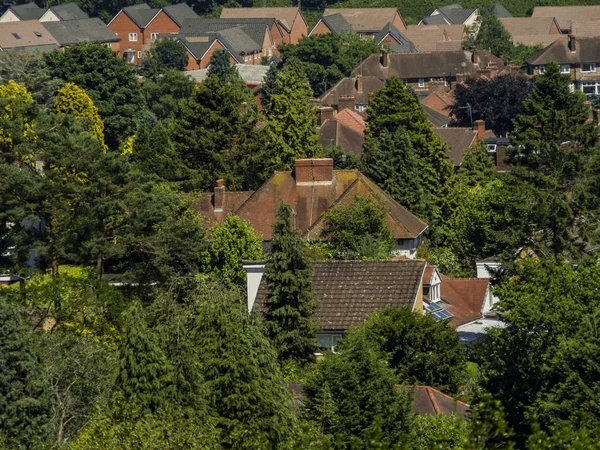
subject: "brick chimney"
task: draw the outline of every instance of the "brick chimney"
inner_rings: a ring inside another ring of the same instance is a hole
[[[572,53],[575,53],[576,51],[576,37],[572,34],[570,34],[569,37],[569,48]]]
[[[329,120],[333,120],[334,116],[334,111],[332,107],[326,106],[324,106],[319,108],[318,119],[318,126],[321,126],[325,121]]]
[[[340,112],[345,109],[355,110],[355,97],[353,96],[340,96],[338,102],[338,111]]]
[[[389,65],[389,54],[387,50],[383,49],[381,49],[380,58],[380,64],[384,67],[388,67]]]
[[[214,190],[214,212],[223,212],[225,193],[224,179],[218,179],[216,182],[216,186]]]
[[[296,185],[300,186],[319,185],[331,185],[333,177],[333,159],[329,158],[313,159],[297,159],[295,162],[295,174]]]
[[[473,131],[477,131],[477,140],[484,140],[486,136],[486,132],[485,123],[483,120],[475,120],[473,123]]]
[[[355,89],[358,93],[362,93],[363,91],[363,79],[361,75],[357,76],[355,84]]]

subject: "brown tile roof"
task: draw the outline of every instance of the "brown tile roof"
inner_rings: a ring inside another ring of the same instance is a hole
[[[451,118],[446,115],[431,108],[426,105],[422,105],[423,110],[427,113],[427,120],[431,123],[433,127],[443,127],[447,126],[451,122]]]
[[[369,98],[373,91],[380,89],[384,86],[384,82],[374,76],[362,76],[360,80],[356,77],[350,78],[344,78],[325,93],[323,94],[318,103],[323,106],[337,106],[339,103],[339,97],[344,96],[355,96],[355,104],[369,104]]]
[[[600,36],[600,19],[593,19],[595,20],[577,21],[573,21],[571,28],[571,34],[575,35],[579,37],[583,37],[590,36],[588,37]]]
[[[508,18],[498,18],[506,30],[513,36],[536,35],[549,35],[553,24],[555,23],[555,19],[552,17],[512,17]]]
[[[428,386],[406,386],[408,389],[413,391],[413,397],[412,412],[423,415],[437,415],[441,414],[446,415],[454,414],[465,419],[469,417],[470,408],[468,404],[454,399],[438,390]]]
[[[298,7],[265,7],[263,8],[224,8],[222,9],[220,18],[231,19],[256,18],[273,18],[279,21],[290,31],[295,19],[298,14],[302,16]]]
[[[424,260],[376,261],[336,261],[330,260],[314,262],[312,278],[314,293],[314,299],[317,305],[314,316],[322,330],[343,332],[354,326],[362,324],[370,313],[389,307],[397,308],[404,307],[412,309],[421,287],[422,275],[426,264]],[[257,294],[256,303],[259,310],[263,308],[267,293],[266,280],[263,276]]]
[[[436,91],[434,91],[426,97],[421,100],[421,104],[426,106],[436,111],[449,117],[451,117],[451,114],[449,110],[450,106],[454,105],[454,99],[452,95],[450,95]]]
[[[355,111],[349,109],[345,109],[337,114],[336,118],[339,122],[352,129],[356,131],[364,134],[366,126],[363,117]]]
[[[552,17],[556,19],[561,29],[571,29],[572,22],[583,22],[591,20],[596,20],[600,19],[600,5],[593,5],[589,6],[582,6],[544,7],[538,6],[533,9],[532,17],[536,18],[543,17]]]
[[[459,51],[450,51],[446,52],[416,53],[392,53],[388,55],[389,61],[389,67],[383,67],[381,63],[382,56],[378,54],[374,54],[369,56],[352,71],[352,75],[373,76],[383,79],[393,76],[397,76],[403,79],[432,78],[436,78],[454,76],[458,73],[463,72],[463,62],[465,66],[466,73],[474,73],[473,65],[467,52]]]
[[[526,61],[533,65],[546,64],[553,61],[562,64],[570,64],[584,62],[600,62],[600,37],[575,37],[575,51],[571,52],[569,41],[565,39],[561,40],[557,40]]]
[[[499,172],[510,172],[512,169],[510,165],[508,163],[508,157],[503,147],[498,146],[496,152],[496,170]]]
[[[369,197],[386,208],[386,222],[395,239],[414,239],[427,229],[427,224],[419,219],[395,201],[376,185],[357,170],[334,170],[331,183],[313,184],[297,184],[293,172],[277,172],[256,191],[239,193],[225,192],[225,199],[222,212],[215,212],[213,193],[203,193],[193,206],[196,212],[207,217],[210,224],[223,221],[229,211],[248,221],[257,233],[262,235],[264,240],[270,240],[272,236],[272,227],[276,220],[276,211],[281,201],[288,202],[296,212],[295,225],[305,239],[318,237],[323,226],[322,214],[336,203],[348,204],[357,196]]]
[[[552,35],[514,35],[512,38],[514,45],[521,44],[531,46],[540,45],[544,47],[549,45],[558,40],[568,40],[568,35]]]
[[[397,8],[328,8],[324,10],[323,16],[327,16],[335,14],[341,14],[344,18],[352,27],[355,32],[367,32],[376,33],[385,27],[387,23],[392,22],[396,13],[400,14]]]
[[[54,45],[58,47],[58,43],[42,23],[37,20],[24,20],[26,21],[6,22],[1,24],[0,29],[0,48],[4,49],[32,47]]]
[[[461,45],[465,34],[465,26],[461,24],[458,25],[453,24],[449,25],[426,25],[420,26],[414,25],[410,25],[402,32],[405,37],[415,44],[415,45],[420,52],[451,51],[456,51],[461,49]]]
[[[320,137],[319,141],[324,148],[332,147],[336,145],[353,154],[358,155],[362,153],[364,140],[364,130],[361,132],[342,122],[337,117],[331,120],[326,120],[319,129]]]
[[[482,318],[482,311],[489,285],[489,279],[477,278],[451,278],[441,274],[441,298],[450,304],[446,309],[455,316],[450,321],[449,326],[456,327],[476,320]]]
[[[441,128],[433,127],[432,130],[451,148],[448,156],[453,162],[456,167],[459,167],[462,163],[465,151],[471,147],[476,142],[477,132],[469,128],[450,128],[452,127]]]

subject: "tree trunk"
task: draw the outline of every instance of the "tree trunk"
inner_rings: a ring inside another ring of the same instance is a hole
[[[104,272],[104,266],[103,268],[104,262],[103,253],[101,250],[98,254],[97,259],[97,280],[102,280],[102,279]]]

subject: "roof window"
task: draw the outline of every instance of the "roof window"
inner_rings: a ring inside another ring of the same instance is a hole
[[[12,33],[13,36],[17,39],[21,39],[21,37],[16,33]]]

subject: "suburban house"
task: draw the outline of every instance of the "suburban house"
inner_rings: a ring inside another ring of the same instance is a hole
[[[339,30],[348,31],[347,25],[349,25],[352,31],[362,37],[368,39],[372,39],[390,22],[397,30],[406,30],[406,23],[397,8],[328,8],[324,11],[323,16],[311,30],[310,35],[317,35],[331,33],[340,34]],[[334,19],[325,19],[326,17],[336,15]]]
[[[426,263],[422,260],[404,260],[367,261],[340,261],[332,260],[312,262],[312,280],[315,304],[314,317],[320,329],[316,339],[321,348],[334,350],[337,342],[347,330],[364,322],[369,314],[388,307],[399,308],[407,308],[417,312],[423,312],[423,279]],[[247,271],[248,295],[248,309],[262,310],[268,293],[264,274],[264,263],[251,263],[244,265]]]
[[[150,7],[145,3],[122,8],[109,23],[108,27],[120,37],[120,55],[126,58],[129,63],[137,63],[143,56],[143,52],[161,35],[178,34],[185,19],[197,17],[193,10],[185,3],[171,5],[158,9]]]
[[[432,127],[432,131],[440,137],[450,148],[449,158],[457,169],[461,166],[465,155],[466,151],[476,146],[479,142],[483,142],[487,138],[495,137],[495,134],[490,130],[485,130],[485,122],[482,120],[475,120],[472,128],[452,127]]]
[[[589,97],[600,95],[600,71],[597,71],[597,66],[600,62],[600,37],[578,37],[569,34],[568,39],[558,39],[535,55],[527,60],[528,72],[531,75],[543,74],[546,65],[551,62],[557,62],[560,66],[560,72],[570,77],[572,90],[581,90]]]
[[[450,91],[456,83],[464,80],[469,77],[477,77],[485,75],[489,78],[497,76],[500,71],[504,71],[504,62],[490,53],[485,51],[466,52],[462,51],[443,51],[424,53],[392,53],[382,50],[380,54],[374,54],[369,56],[352,71],[352,76],[373,76],[383,80],[393,76],[399,77],[419,94],[427,94],[436,90]]]
[[[414,25],[410,25],[402,32],[405,38],[411,41],[420,52],[461,51],[462,42],[466,34],[464,25],[460,24],[441,24],[439,25],[426,25],[420,26]],[[396,51],[395,47],[391,47],[390,51]]]
[[[59,48],[59,43],[39,20],[25,20],[21,21],[4,22],[0,27],[0,50],[7,50],[12,49],[17,50],[40,51],[51,51]]]
[[[586,27],[586,24],[591,22],[592,25],[595,25],[596,31],[594,35],[598,35],[597,26],[600,19],[600,5],[578,6],[537,6],[533,9],[532,18],[551,18],[555,19],[559,28],[561,33],[568,34],[580,34],[580,28]]]
[[[499,20],[512,37],[513,45],[521,44],[530,46],[535,45],[548,45],[556,39],[561,33],[557,21],[552,17],[510,17],[508,18],[500,18]]]
[[[272,33],[277,47],[282,43],[297,44],[301,38],[308,35],[308,25],[303,15],[298,7],[265,7],[263,8],[223,8],[220,18],[225,19],[245,19],[249,18],[258,19],[274,19],[276,23],[279,33]]]
[[[414,259],[418,247],[422,242],[428,225],[412,214],[357,170],[333,170],[333,159],[323,158],[321,159],[297,159],[293,171],[276,171],[271,178],[255,191],[235,192],[227,192],[222,180],[218,180],[214,192],[201,194],[193,206],[196,212],[207,218],[208,226],[224,221],[228,213],[232,213],[249,222],[255,231],[262,236],[266,244],[272,239],[272,227],[276,220],[277,208],[282,201],[290,205],[295,212],[294,222],[303,239],[319,239],[323,226],[322,214],[336,204],[349,204],[356,196],[367,197],[386,208],[386,223],[396,241],[394,252]]]
[[[413,397],[412,406],[412,412],[421,415],[455,415],[464,419],[468,419],[470,415],[470,406],[462,401],[459,401],[445,394],[440,391],[429,386],[402,386],[412,392]]]
[[[470,26],[474,25],[478,17],[478,8],[464,8],[458,4],[450,4],[452,5],[441,6],[437,8],[427,17],[421,19],[418,25],[429,25],[452,24],[462,24],[466,26]]]
[[[352,27],[341,14],[339,13],[321,17],[313,29],[310,31],[309,36],[315,35],[332,34],[338,36],[350,33],[355,33]]]
[[[278,54],[276,40],[281,38],[281,33],[278,28],[276,20],[272,18],[226,19],[212,19],[197,18],[184,20],[179,36],[183,43],[201,42],[205,44],[192,51],[192,46],[186,46],[190,52],[196,58],[193,69],[200,69],[207,66],[211,55],[218,49],[226,49],[230,54],[233,62],[241,64],[260,64],[263,57],[269,58]],[[191,70],[192,60],[187,70]]]
[[[47,8],[39,8],[34,2],[18,5],[11,5],[0,17],[0,23],[33,20],[39,20],[40,22],[63,21],[83,19],[88,18],[88,15],[81,10],[75,3],[68,3],[54,6]]]
[[[431,314],[435,320],[449,320],[449,326],[454,327],[459,334],[461,342],[469,343],[485,335],[487,328],[504,326],[503,322],[499,320],[497,314],[492,308],[498,302],[498,298],[492,295],[489,277],[475,278],[451,278],[442,274],[434,267],[427,264],[424,274],[423,291],[424,311]]]
[[[339,111],[352,101],[356,110],[360,112],[364,112],[368,106],[370,96],[375,90],[380,89],[384,86],[384,82],[376,76],[358,76],[351,78],[344,78],[322,95],[319,101],[319,105],[324,106],[330,106]]]
[[[454,104],[454,97],[444,91],[434,91],[420,100],[422,108],[430,115],[433,115],[437,120],[442,122],[439,124],[434,124],[434,126],[439,127],[445,126],[451,122],[452,117],[450,109]]]
[[[87,42],[110,45],[115,52],[119,50],[120,39],[116,34],[108,28],[104,22],[98,18],[87,18],[83,19],[77,19],[65,21],[54,21],[42,23],[44,26],[55,39],[60,47],[64,47]]]
[[[399,53],[411,53],[418,52],[419,50],[414,43],[409,40],[403,32],[399,31],[390,21],[373,39],[380,45],[386,44],[390,49],[390,50]]]
[[[366,126],[363,118],[359,113],[355,111],[352,96],[348,100],[342,99],[342,108],[338,114],[332,107],[321,107],[319,110],[319,121],[318,119],[320,137],[319,141],[324,149],[336,146],[343,148],[344,150],[358,156],[363,152],[364,134]]]

